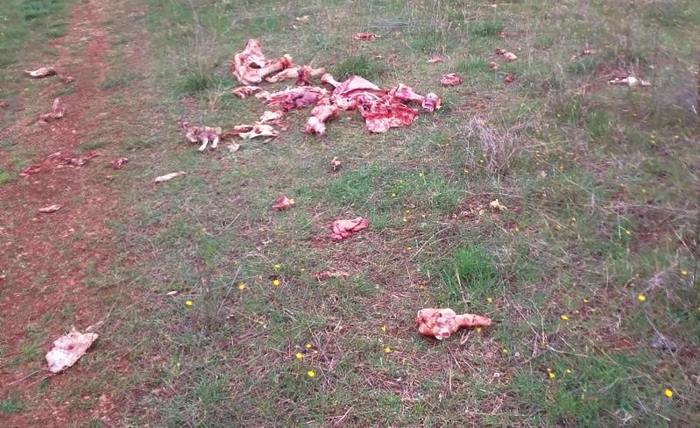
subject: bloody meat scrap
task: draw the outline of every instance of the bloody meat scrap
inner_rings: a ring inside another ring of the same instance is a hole
[[[185,132],[185,138],[192,143],[202,143],[198,149],[201,152],[205,150],[211,141],[211,146],[214,150],[218,145],[221,138],[222,129],[220,127],[194,126],[190,125],[190,123],[186,121],[180,121],[179,123],[181,127]]]
[[[460,85],[463,81],[463,79],[456,73],[449,73],[442,76],[440,81],[443,86],[456,86]]]
[[[370,222],[366,219],[358,216],[357,218],[345,220],[336,220],[330,225],[331,231],[331,239],[337,241],[343,240],[368,227]]]
[[[429,308],[419,310],[416,319],[416,324],[421,334],[425,336],[433,337],[439,340],[446,339],[462,327],[485,327],[491,325],[491,319],[482,316],[471,314],[467,314],[457,315],[452,309],[446,308],[441,309]]]

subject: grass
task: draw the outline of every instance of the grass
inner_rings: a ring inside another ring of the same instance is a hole
[[[675,77],[698,71],[687,47],[700,42],[694,28],[700,19],[693,1],[679,1],[657,13],[612,2],[559,2],[554,10],[542,1],[499,3],[496,9],[480,2],[262,2],[239,7],[236,2],[149,0],[146,4],[122,0],[109,7],[113,59],[103,89],[115,88],[115,107],[140,113],[113,139],[107,135],[87,139],[79,149],[113,146],[129,155],[128,167],[112,176],[125,207],[109,223],[119,247],[112,269],[99,273],[87,262],[90,289],[130,296],[116,301],[98,349],[82,362],[97,377],[53,396],[30,393],[24,407],[44,399],[90,408],[107,385],[122,404],[121,424],[168,426],[274,425],[427,426],[695,426],[700,419],[699,395],[695,383],[700,314],[696,275],[698,202],[694,199],[697,128],[681,110],[659,107],[673,102],[666,88],[684,88]],[[182,141],[175,119],[226,127],[255,121],[264,108],[258,100],[222,96],[235,83],[228,74],[227,62],[249,37],[259,37],[269,58],[291,53],[297,62],[328,67],[338,80],[355,73],[388,87],[402,82],[421,92],[436,91],[447,105],[438,114],[421,114],[412,126],[373,136],[364,132],[357,115],[348,114],[328,124],[328,137],[321,139],[302,134],[306,112],[289,112],[288,127],[274,142],[246,141],[235,155],[219,151],[201,154]],[[421,337],[413,330],[414,315],[422,307],[447,307],[492,317],[492,327],[458,332],[443,343]],[[369,217],[371,227],[343,243],[328,242],[326,224],[338,217]],[[635,63],[652,88],[607,87],[604,71],[611,66]],[[121,61],[141,24],[148,32],[145,72],[129,70]],[[41,360],[42,328],[26,333],[18,358],[29,365]],[[295,198],[296,207],[284,212],[271,212],[269,205],[279,193]],[[189,174],[159,186],[143,185],[159,174],[182,169]],[[440,75],[455,71],[464,75],[465,83],[455,88],[440,88]],[[651,346],[657,330],[677,343],[675,354]],[[382,38],[368,44],[353,41],[351,28],[379,32]],[[128,361],[129,373],[113,376],[112,349]],[[343,269],[349,278],[318,282],[316,272]],[[61,305],[55,316],[68,323],[81,312],[78,307]],[[517,53],[519,60],[507,64],[493,53],[497,46]],[[136,4],[146,15],[138,20],[118,6]],[[444,63],[426,64],[431,53],[445,53]],[[336,156],[344,163],[337,172],[330,171],[329,161]],[[596,52],[591,57],[575,57],[586,44]],[[517,75],[514,84],[503,85],[505,72]],[[500,212],[489,206],[496,198],[508,209]],[[307,24],[294,19],[309,14]]]
[[[0,401],[0,414],[10,415],[10,414],[22,412],[25,407],[21,400],[15,397],[9,397]]]

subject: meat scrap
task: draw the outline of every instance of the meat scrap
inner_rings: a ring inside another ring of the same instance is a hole
[[[368,32],[359,32],[355,34],[354,33],[353,38],[354,40],[365,41],[372,41],[376,39],[382,37],[374,33]]]
[[[249,85],[261,82],[263,78],[270,75],[281,71],[292,66],[292,59],[290,55],[285,55],[275,60],[269,60],[263,55],[261,45],[259,41],[255,39],[249,39],[243,52],[236,53],[230,66],[230,71],[239,81],[242,85]]]
[[[443,340],[449,337],[458,330],[463,327],[486,327],[491,325],[491,319],[482,316],[471,314],[467,314],[457,315],[452,309],[446,308],[442,309],[426,308],[419,311],[416,318],[416,326],[418,327],[419,333],[425,336],[433,337],[439,340]]]
[[[457,86],[461,84],[462,84],[463,80],[457,73],[447,73],[449,74],[445,74],[441,77],[440,82],[443,86]]]
[[[366,218],[358,217],[354,219],[342,220],[336,220],[330,225],[331,231],[331,239],[335,241],[343,240],[364,229],[369,226],[369,222]]]
[[[55,98],[52,104],[52,108],[50,112],[40,115],[40,122],[47,123],[54,120],[57,120],[63,117],[65,113],[65,108],[62,106],[59,98]]]
[[[262,91],[262,87],[256,86],[245,85],[241,86],[235,88],[231,90],[231,93],[236,96],[243,99],[258,92]]]
[[[269,111],[264,111],[257,123],[260,124],[275,124],[280,122],[280,120],[284,115],[284,111],[271,111],[267,110]]]
[[[325,135],[326,129],[325,122],[337,116],[340,110],[336,105],[330,104],[319,104],[311,110],[311,116],[307,121],[305,128],[305,132],[312,134]]]
[[[129,160],[127,157],[119,157],[111,162],[111,167],[116,170],[118,170],[122,168]]]
[[[394,127],[409,126],[418,114],[418,112],[402,103],[391,97],[385,97],[378,100],[368,101],[364,98],[361,98],[358,106],[361,114],[365,121],[366,127],[369,132],[376,133],[383,133]]]
[[[347,272],[343,271],[323,271],[315,274],[315,278],[319,281],[323,281],[332,278],[337,278],[344,279],[348,277],[349,275]]]
[[[302,86],[277,92],[270,94],[267,100],[267,103],[270,108],[280,109],[287,111],[298,108],[302,108],[315,105],[321,98],[327,95],[327,91],[323,88],[308,86]]]
[[[412,88],[400,83],[397,87],[389,91],[389,95],[402,101],[407,102],[415,102],[420,103],[422,107],[425,111],[432,112],[441,107],[441,100],[435,93],[429,93],[424,96],[415,93]]]
[[[516,76],[512,73],[508,73],[504,76],[503,81],[506,84],[510,84],[516,81]]]
[[[203,152],[211,141],[211,146],[214,150],[218,145],[222,131],[221,127],[193,126],[187,121],[179,121],[180,126],[185,132],[185,137],[189,142],[196,143],[201,143],[201,144],[197,151]]]
[[[330,163],[332,171],[335,172],[339,169],[342,163],[341,162],[338,158],[334,156]]]
[[[21,170],[19,175],[24,177],[55,168],[58,169],[66,167],[82,167],[91,159],[98,156],[98,152],[90,151],[81,156],[73,156],[65,155],[60,152],[56,152],[50,155],[40,163],[27,166]]]
[[[280,134],[271,126],[262,124],[258,124],[253,126],[251,130],[247,132],[240,133],[239,136],[243,139],[251,139],[261,137],[269,137],[273,138],[278,136]]]
[[[314,68],[304,65],[306,66],[297,66],[289,68],[271,76],[265,78],[265,81],[272,83],[277,83],[289,79],[296,79],[296,86],[308,86],[312,77],[318,77],[323,75],[326,72],[324,67],[314,69]]]
[[[48,66],[42,66],[35,70],[25,70],[25,73],[34,78],[42,78],[52,76],[58,74],[54,67]]]
[[[508,61],[513,61],[517,59],[517,56],[513,53],[509,51],[499,48],[498,47],[495,51],[497,55],[502,56]]]
[[[60,337],[53,343],[53,347],[46,355],[46,359],[51,373],[58,373],[73,365],[83,356],[93,343],[99,336],[95,333],[87,332],[84,334],[72,328],[70,333]]]
[[[283,211],[288,209],[292,207],[295,203],[294,199],[288,198],[288,197],[284,195],[279,195],[275,200],[271,207],[275,210],[279,211]]]
[[[632,75],[624,77],[614,77],[608,81],[609,84],[616,85],[626,85],[630,87],[638,87],[636,86],[646,87],[651,86],[651,82],[641,79],[639,79]]]

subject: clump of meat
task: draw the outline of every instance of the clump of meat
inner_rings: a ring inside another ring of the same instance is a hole
[[[312,77],[318,77],[323,75],[326,71],[323,67],[315,69],[309,66],[303,65],[305,66],[297,66],[289,68],[271,76],[265,78],[265,81],[272,83],[277,83],[289,79],[296,79],[296,86],[308,86]]]
[[[258,86],[243,85],[245,86],[240,86],[235,88],[231,90],[232,94],[240,98],[245,98],[263,90]]]
[[[463,327],[467,328],[472,327],[485,327],[491,325],[491,319],[482,316],[471,314],[467,314],[457,315],[452,309],[446,308],[441,309],[429,308],[419,310],[416,319],[416,325],[420,333],[425,336],[433,337],[439,340],[443,340],[449,337],[458,330]]]
[[[307,121],[305,128],[305,132],[312,134],[325,135],[326,129],[325,122],[337,116],[340,110],[337,106],[329,103],[323,104],[319,104],[311,110],[311,116]]]
[[[372,32],[359,32],[355,34],[354,33],[353,38],[354,40],[365,41],[372,41],[376,39],[382,37]]]
[[[212,148],[215,149],[218,145],[221,138],[222,129],[220,127],[194,126],[190,125],[190,123],[186,121],[180,121],[179,123],[181,127],[185,132],[185,138],[192,143],[202,143],[198,149],[201,152],[205,150],[210,143]]]
[[[442,76],[440,81],[443,86],[457,86],[461,84],[462,84],[463,80],[457,73],[447,73]]]
[[[308,86],[302,86],[291,89],[288,89],[270,94],[267,100],[268,107],[287,111],[298,108],[302,108],[315,105],[322,98],[327,95],[327,91],[323,88]]]
[[[55,120],[57,120],[63,117],[65,113],[65,108],[62,106],[59,98],[55,98],[52,104],[52,108],[50,112],[40,115],[40,122],[44,122],[46,123]]]
[[[369,225],[369,221],[362,217],[357,217],[357,218],[345,220],[336,220],[330,225],[331,231],[331,239],[337,241],[343,240],[368,227]]]
[[[263,55],[260,42],[255,39],[250,39],[247,43],[245,48],[242,52],[236,53],[230,66],[230,70],[242,85],[249,85],[262,82],[263,78],[270,75],[281,71],[292,66],[292,59],[290,55],[285,55],[278,59],[274,60],[269,60]]]

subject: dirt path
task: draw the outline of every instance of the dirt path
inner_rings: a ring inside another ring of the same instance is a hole
[[[91,419],[109,420],[114,410],[108,390],[98,397],[65,397],[60,403],[56,398],[76,384],[99,377],[78,364],[62,375],[50,376],[43,362],[43,355],[51,347],[51,342],[73,324],[80,330],[103,319],[109,310],[106,301],[112,291],[87,287],[86,279],[110,265],[114,241],[106,222],[118,209],[118,191],[110,186],[108,176],[115,173],[107,164],[116,154],[109,144],[98,149],[99,156],[80,167],[56,168],[48,165],[37,173],[0,187],[0,209],[3,218],[0,222],[0,280],[2,310],[0,317],[3,333],[0,367],[0,400],[20,390],[25,400],[35,394],[40,383],[47,389],[38,402],[30,402],[31,408],[9,416],[0,414],[0,426],[59,426]],[[92,130],[99,129],[113,118],[129,119],[108,102],[109,92],[99,88],[108,72],[107,54],[110,48],[107,31],[100,25],[104,21],[109,0],[87,0],[74,3],[68,34],[51,44],[59,53],[57,66],[75,78],[75,92],[61,98],[67,109],[66,117],[47,125],[26,125],[32,118],[21,118],[13,131],[40,147],[40,156],[31,162],[40,162],[52,153],[75,154],[77,146],[89,139]],[[61,209],[51,214],[40,214],[37,209],[53,204],[61,205]],[[102,340],[96,347],[109,352],[110,343]],[[43,92],[41,102],[50,106],[50,94]],[[64,83],[53,77],[54,90]],[[82,405],[75,401],[86,400]]]

